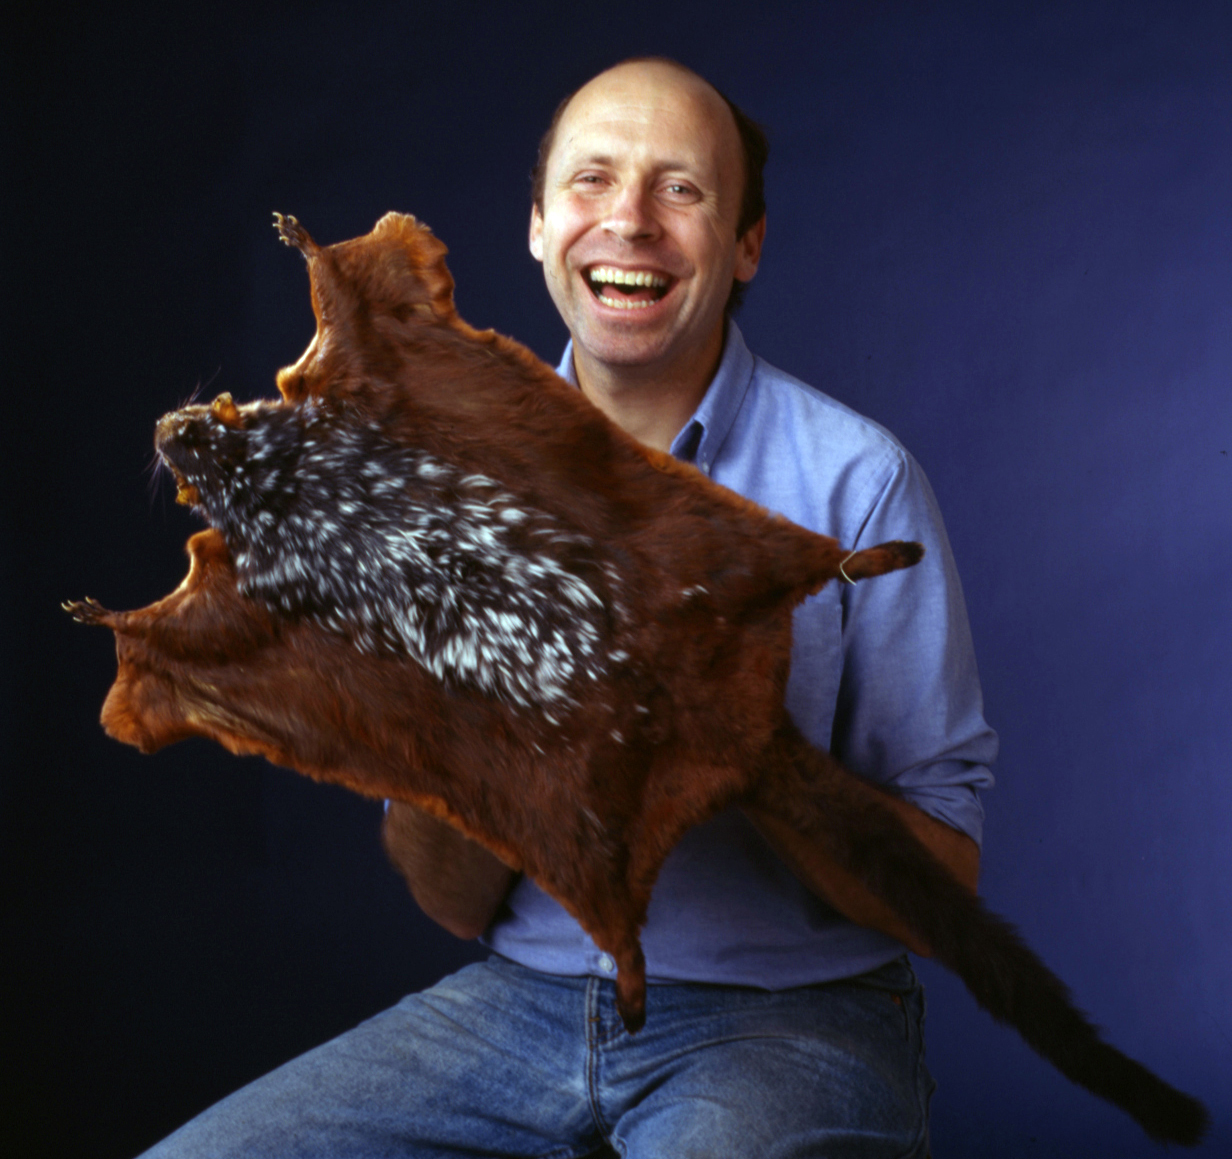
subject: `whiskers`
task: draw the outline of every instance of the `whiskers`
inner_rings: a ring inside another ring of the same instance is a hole
[[[176,409],[183,409],[186,407],[197,404],[198,400],[204,391],[208,390],[221,373],[221,364],[204,383],[199,381],[188,397],[180,402]]]
[[[170,480],[173,495],[178,488],[175,478],[159,452],[155,449],[144,472],[147,477],[147,490],[150,509],[154,507],[156,500],[161,499],[164,518],[166,514],[166,481]],[[174,410],[181,410],[197,404],[202,395],[209,389],[221,373],[221,365],[203,382],[199,380],[188,396],[182,398]]]
[[[163,484],[166,479],[173,479],[170,470],[157,450],[151,453],[151,458],[144,472],[147,477],[147,489],[149,505],[152,511],[156,500],[161,496],[163,500],[163,512],[165,517],[166,510],[165,503],[166,490]]]

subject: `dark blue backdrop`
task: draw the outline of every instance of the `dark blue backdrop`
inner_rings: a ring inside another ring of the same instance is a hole
[[[1204,1155],[1232,1155],[1232,846],[1232,660],[1232,228],[1232,9],[1226,3],[902,4],[631,5],[391,5],[284,4],[256,13],[39,10],[8,26],[5,139],[3,490],[3,831],[5,1058],[0,1150],[25,1156],[128,1156],[228,1090],[434,978],[472,954],[420,916],[379,853],[377,806],[195,742],[146,758],[103,737],[95,718],[115,668],[109,639],[71,624],[56,603],[90,593],[115,608],[143,606],[179,583],[190,518],[147,478],[153,420],[197,389],[261,395],[312,334],[303,265],[273,239],[270,211],[295,212],[323,242],[362,234],[388,208],[415,211],[450,245],[463,316],[513,334],[553,360],[564,336],[524,244],[529,159],[556,99],[599,68],[631,52],[667,52],[703,72],[771,128],[767,255],[740,322],[756,351],[893,428],[922,461],[939,494],[965,581],[990,718],[1004,738],[998,788],[989,795],[983,892],[1022,928],[1116,1042],[1210,1103],[1217,1123]],[[1071,1087],[978,1012],[958,985],[927,966],[937,1156],[1154,1155],[1130,1121]]]

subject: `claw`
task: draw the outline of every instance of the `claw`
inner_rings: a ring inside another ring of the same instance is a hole
[[[108,610],[91,597],[87,597],[84,601],[65,601],[61,603],[62,609],[69,613],[76,622],[86,624],[95,624],[111,614]]]
[[[275,226],[282,241],[286,244],[298,249],[308,258],[315,254],[319,248],[308,233],[293,215],[284,215],[275,211]]]

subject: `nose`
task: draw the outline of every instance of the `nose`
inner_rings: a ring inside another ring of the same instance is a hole
[[[623,241],[630,242],[649,240],[657,236],[660,228],[654,209],[653,199],[650,190],[639,183],[631,182],[617,189],[613,195],[603,222],[603,228]]]

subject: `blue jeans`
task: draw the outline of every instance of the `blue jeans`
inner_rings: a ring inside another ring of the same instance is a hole
[[[507,1156],[577,1159],[606,1145],[630,1159],[797,1157],[924,1157],[927,1153],[927,1106],[934,1085],[923,1062],[923,994],[905,958],[855,979],[779,992],[690,984],[649,986],[646,1025],[635,1037],[626,1033],[615,1010],[613,982],[596,978],[545,975],[496,957],[465,969],[256,1081],[208,1110],[147,1153],[145,1159],[240,1159]]]

